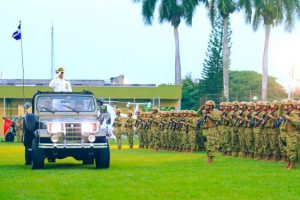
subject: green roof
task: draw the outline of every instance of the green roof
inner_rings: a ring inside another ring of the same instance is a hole
[[[180,85],[160,85],[156,87],[139,87],[129,86],[123,85],[125,86],[110,86],[88,87],[84,87],[80,86],[80,87],[73,86],[73,91],[81,91],[86,90],[90,91],[94,93],[96,97],[110,98],[133,99],[131,98],[142,99],[156,98],[167,99],[181,99],[182,90]],[[0,86],[0,98],[23,98],[23,86]],[[25,86],[24,88],[25,94],[25,98],[31,98],[35,92],[39,90],[42,91],[52,91],[52,89],[48,87],[38,86]]]

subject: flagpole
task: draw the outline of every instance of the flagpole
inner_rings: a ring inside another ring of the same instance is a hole
[[[22,71],[23,85],[22,92],[23,90],[23,100],[25,104],[25,82],[24,78],[25,80],[24,76],[25,78],[24,72],[24,68],[23,53],[23,52],[22,38],[23,38],[22,32],[21,29],[22,31],[21,21],[19,21],[20,28],[21,34],[21,55],[22,67]]]

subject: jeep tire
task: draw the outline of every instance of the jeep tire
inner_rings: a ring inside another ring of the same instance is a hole
[[[110,154],[109,143],[107,148],[95,150],[95,157],[96,169],[105,169],[109,168],[110,164]]]
[[[30,131],[26,130],[25,125],[23,122],[23,128],[22,141],[25,147],[30,147],[31,149],[32,143],[32,142],[34,135],[33,131]]]
[[[39,141],[38,143],[38,138],[34,138],[32,142],[32,169],[43,169],[44,167],[44,160],[43,149],[39,148],[38,145]]]
[[[31,165],[32,163],[32,152],[31,147],[25,146],[25,165]]]
[[[13,133],[9,131],[9,133],[8,131],[6,135],[5,136],[5,141],[8,142],[14,142],[14,134]]]

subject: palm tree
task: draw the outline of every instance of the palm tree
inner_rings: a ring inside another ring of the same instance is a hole
[[[153,21],[155,8],[157,3],[160,2],[159,9],[159,23],[167,22],[171,23],[174,29],[175,49],[175,84],[181,84],[181,64],[180,60],[179,41],[179,35],[178,28],[180,24],[182,17],[188,26],[192,24],[192,19],[194,11],[198,3],[198,0],[142,0],[134,0],[134,2],[142,2],[142,13],[144,20],[145,25],[151,25]]]
[[[237,7],[237,4],[232,0],[211,0],[208,5],[210,21],[213,24],[218,12],[222,16],[223,22],[223,49],[222,53],[223,71],[223,83],[224,97],[226,101],[229,101],[229,64],[230,60],[229,59],[230,53],[228,41],[229,41],[228,36],[229,38],[228,31],[228,26],[230,14],[231,14],[236,11]]]
[[[262,100],[265,101],[267,100],[268,75],[268,59],[269,41],[271,29],[273,27],[282,24],[284,21],[285,28],[287,31],[291,31],[293,27],[295,18],[295,14],[297,7],[299,10],[299,0],[252,0],[252,5],[254,10],[252,22],[252,26],[255,32],[262,22],[265,29],[265,39],[263,56],[262,67]],[[252,14],[250,10],[245,10],[246,15],[248,16]]]

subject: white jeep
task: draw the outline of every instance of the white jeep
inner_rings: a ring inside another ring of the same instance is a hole
[[[110,153],[109,144],[106,138],[107,133],[105,129],[101,129],[98,119],[98,113],[96,101],[94,95],[90,92],[86,91],[80,92],[43,92],[39,91],[32,97],[32,104],[26,103],[27,107],[32,105],[32,113],[27,113],[24,118],[23,126],[23,143],[25,147],[25,165],[32,165],[32,169],[44,169],[44,161],[47,157],[48,162],[55,162],[55,159],[62,159],[69,156],[73,157],[77,160],[81,160],[85,164],[96,164],[96,169],[103,168],[109,168],[110,162]]]

